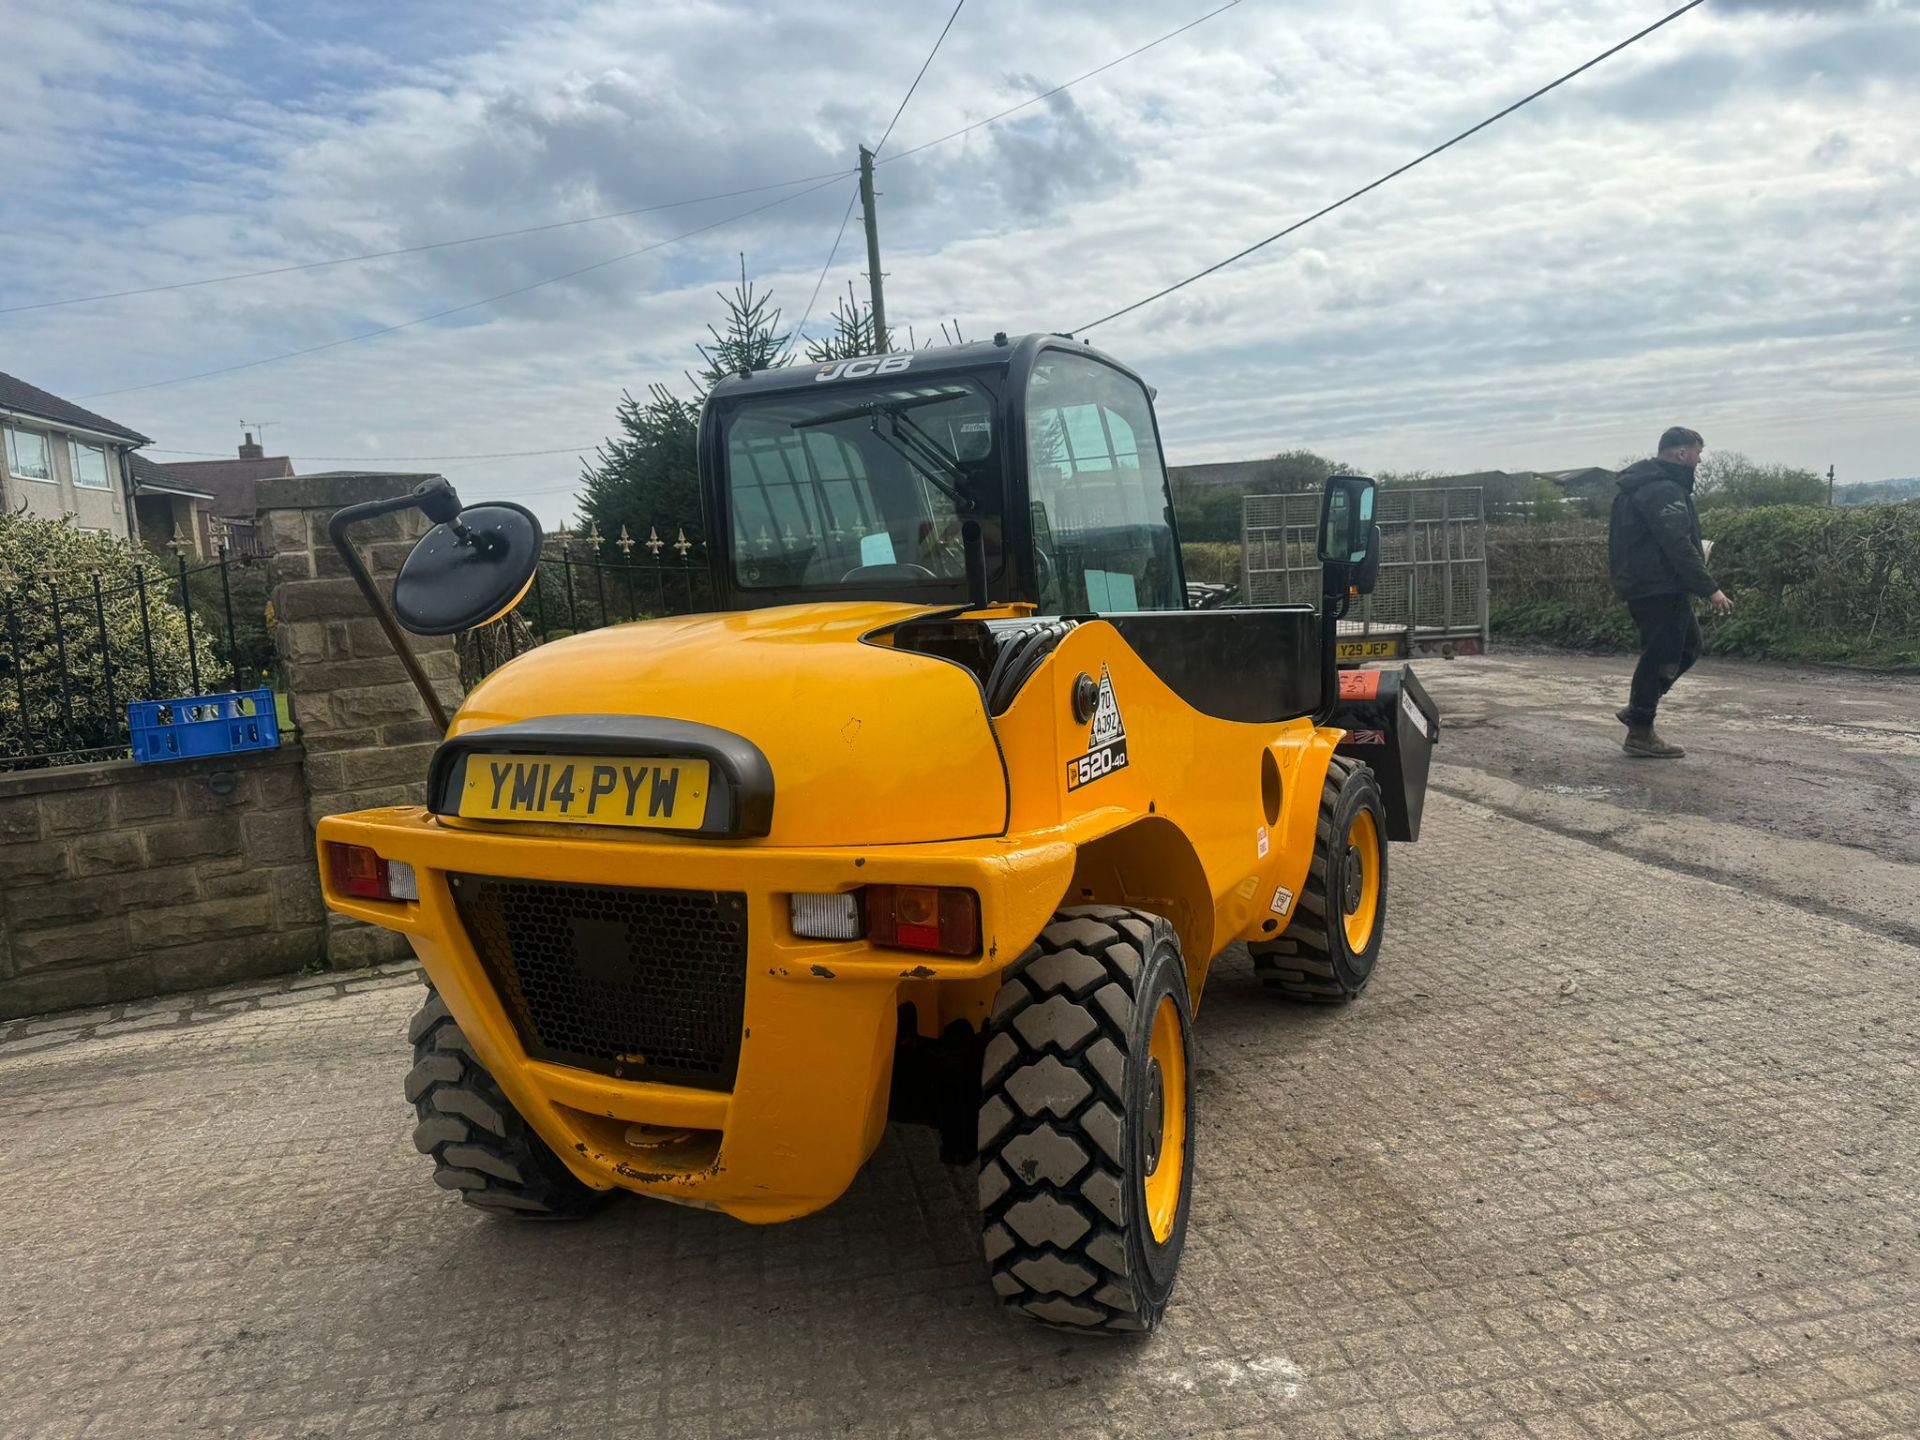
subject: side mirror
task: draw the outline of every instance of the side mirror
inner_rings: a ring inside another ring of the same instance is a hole
[[[447,635],[489,624],[504,617],[520,602],[532,584],[543,539],[538,520],[523,506],[505,502],[491,502],[462,507],[421,537],[402,565],[393,586],[393,607],[400,624],[417,635]]]
[[[487,624],[508,614],[532,585],[543,541],[537,519],[522,506],[501,502],[462,507],[452,486],[435,476],[406,494],[345,507],[330,518],[329,536],[437,726],[444,731],[450,722],[446,709],[401,630],[424,635],[445,635]],[[349,532],[356,525],[406,509],[418,509],[435,523],[401,565],[390,607],[352,543]]]
[[[1337,475],[1328,477],[1323,495],[1319,527],[1318,558],[1323,565],[1360,565],[1364,563],[1374,535],[1373,519],[1376,485],[1371,478]]]

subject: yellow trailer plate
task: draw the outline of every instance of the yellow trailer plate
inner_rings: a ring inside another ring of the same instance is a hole
[[[1368,639],[1336,642],[1335,656],[1338,661],[1384,659],[1396,658],[1400,654],[1399,643],[1396,639]]]
[[[577,823],[686,830],[700,828],[706,814],[710,763],[699,759],[607,756],[497,755],[469,754],[457,813],[463,818]]]

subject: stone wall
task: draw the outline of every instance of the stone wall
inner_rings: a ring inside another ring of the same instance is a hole
[[[124,761],[0,775],[0,1019],[77,1005],[94,1005],[294,970],[323,960],[325,929],[298,744],[276,750],[153,765]]]
[[[257,492],[273,587],[276,642],[292,710],[305,751],[309,819],[370,807],[423,803],[428,764],[440,736],[397,656],[326,534],[331,514],[345,506],[405,493],[426,476],[342,474],[263,481]],[[354,539],[383,593],[413,544],[430,526],[418,511],[406,511],[357,526]],[[328,916],[327,959],[334,968],[361,966],[410,954],[403,937],[337,916]],[[461,700],[453,638],[411,637],[413,647],[451,714]]]

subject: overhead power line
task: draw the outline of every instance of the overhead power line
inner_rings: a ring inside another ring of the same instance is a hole
[[[132,297],[308,271],[537,234],[753,194],[851,175],[854,171],[842,170],[738,189],[506,230],[388,249],[116,291],[0,307],[0,315]]]
[[[760,185],[524,227],[306,262],[301,262],[126,289],[0,307],[2,315],[134,297],[335,267],[541,233],[834,179],[855,173],[850,169],[796,177]],[[1102,73],[1238,5],[1242,0],[1232,0],[1168,33],[1075,78],[1033,96],[1003,111],[875,163],[892,163],[994,123]]]
[[[801,319],[780,359],[789,357],[804,340],[806,327],[844,236],[854,206],[861,192],[857,187],[850,197],[846,209]],[[953,10],[895,111],[873,152],[875,156],[883,148],[957,18],[966,0],[958,0]],[[864,156],[862,174],[867,175],[868,162]],[[879,280],[875,275],[874,282],[877,290]],[[876,325],[875,335],[878,340],[879,331]]]
[[[1283,229],[1203,269],[1115,311],[1066,332],[1075,336],[1139,309],[1219,271],[1265,247],[1300,230],[1413,169],[1494,124],[1704,4],[1707,0],[1691,0],[1669,14],[1503,109],[1408,162]]]
[[[841,177],[837,173],[826,181],[656,242],[503,292],[402,322],[296,350],[183,376],[79,396],[84,400],[138,392],[245,370],[326,351],[469,311],[611,266],[787,203],[815,192]]]
[[[849,195],[845,211],[831,246],[801,318],[781,358],[792,354],[805,338],[805,329],[843,238],[860,191],[857,184]]]
[[[1039,93],[994,114],[882,160],[876,160],[877,165],[893,163],[995,123],[1078,85],[1160,45],[1241,4],[1243,0],[1227,0],[1227,2],[1165,34],[1076,77]]]
[[[876,156],[884,147],[899,119],[938,52],[966,0],[958,0],[947,21],[891,118],[878,144],[872,147]]]

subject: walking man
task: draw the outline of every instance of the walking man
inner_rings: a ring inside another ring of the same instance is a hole
[[[1672,427],[1661,436],[1658,457],[1635,463],[1620,474],[1611,512],[1609,554],[1613,587],[1627,604],[1641,640],[1642,653],[1632,678],[1629,703],[1616,716],[1629,730],[1622,747],[1628,755],[1643,758],[1679,758],[1685,750],[1662,739],[1653,729],[1658,702],[1701,654],[1703,639],[1692,609],[1693,596],[1708,598],[1718,613],[1727,614],[1734,607],[1707,569],[1693,493],[1696,469],[1705,446],[1701,436],[1688,428]]]

